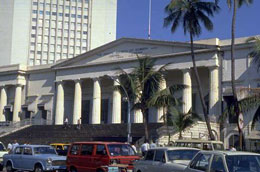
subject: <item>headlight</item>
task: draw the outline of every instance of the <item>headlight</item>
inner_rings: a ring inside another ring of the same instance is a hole
[[[52,164],[52,159],[50,158],[47,159],[47,164]]]
[[[110,164],[119,164],[119,160],[115,159],[111,159],[110,162]]]

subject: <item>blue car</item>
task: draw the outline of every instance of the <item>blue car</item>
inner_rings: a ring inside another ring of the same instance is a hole
[[[12,172],[15,170],[42,172],[45,171],[66,171],[66,157],[64,156],[59,156],[53,147],[45,145],[20,145],[15,147],[13,151],[12,150],[9,154],[5,154],[3,157],[3,163],[6,168],[6,172]]]

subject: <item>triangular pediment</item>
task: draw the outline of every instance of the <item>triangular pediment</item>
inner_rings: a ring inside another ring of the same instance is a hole
[[[92,50],[71,59],[66,60],[60,63],[53,66],[55,68],[70,66],[75,66],[101,64],[106,63],[117,62],[121,61],[126,60],[136,59],[137,56],[154,56],[158,55],[190,52],[190,43],[176,42],[160,41],[140,39],[124,38],[120,39],[112,42]],[[194,47],[195,50],[202,49],[207,49],[211,46],[197,44]]]

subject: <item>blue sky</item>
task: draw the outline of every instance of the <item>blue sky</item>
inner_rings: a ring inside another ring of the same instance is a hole
[[[122,37],[141,38],[147,38],[148,32],[148,10],[149,0],[118,0],[117,35],[117,39]],[[184,35],[182,28],[180,26],[174,34],[171,33],[170,28],[163,28],[163,18],[167,16],[164,11],[164,7],[171,1],[169,0],[152,0],[152,14],[151,35],[151,39],[163,40],[178,41],[189,41],[189,37]],[[238,11],[236,29],[236,37],[242,37],[256,35],[260,35],[260,0],[254,0],[253,5],[249,6],[245,6],[239,9]],[[201,39],[217,37],[221,39],[229,39],[231,36],[231,19],[232,15],[231,11],[227,7],[226,0],[221,0],[220,4],[221,10],[212,20],[214,23],[214,30],[210,32],[203,30],[201,36],[195,39]]]

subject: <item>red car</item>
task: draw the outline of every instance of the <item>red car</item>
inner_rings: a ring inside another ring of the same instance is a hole
[[[111,171],[128,172],[132,172],[133,168],[133,162],[141,158],[135,154],[136,153],[130,145],[126,143],[112,142],[76,142],[71,144],[67,156],[67,163],[66,161],[67,170],[71,172],[106,172]]]

